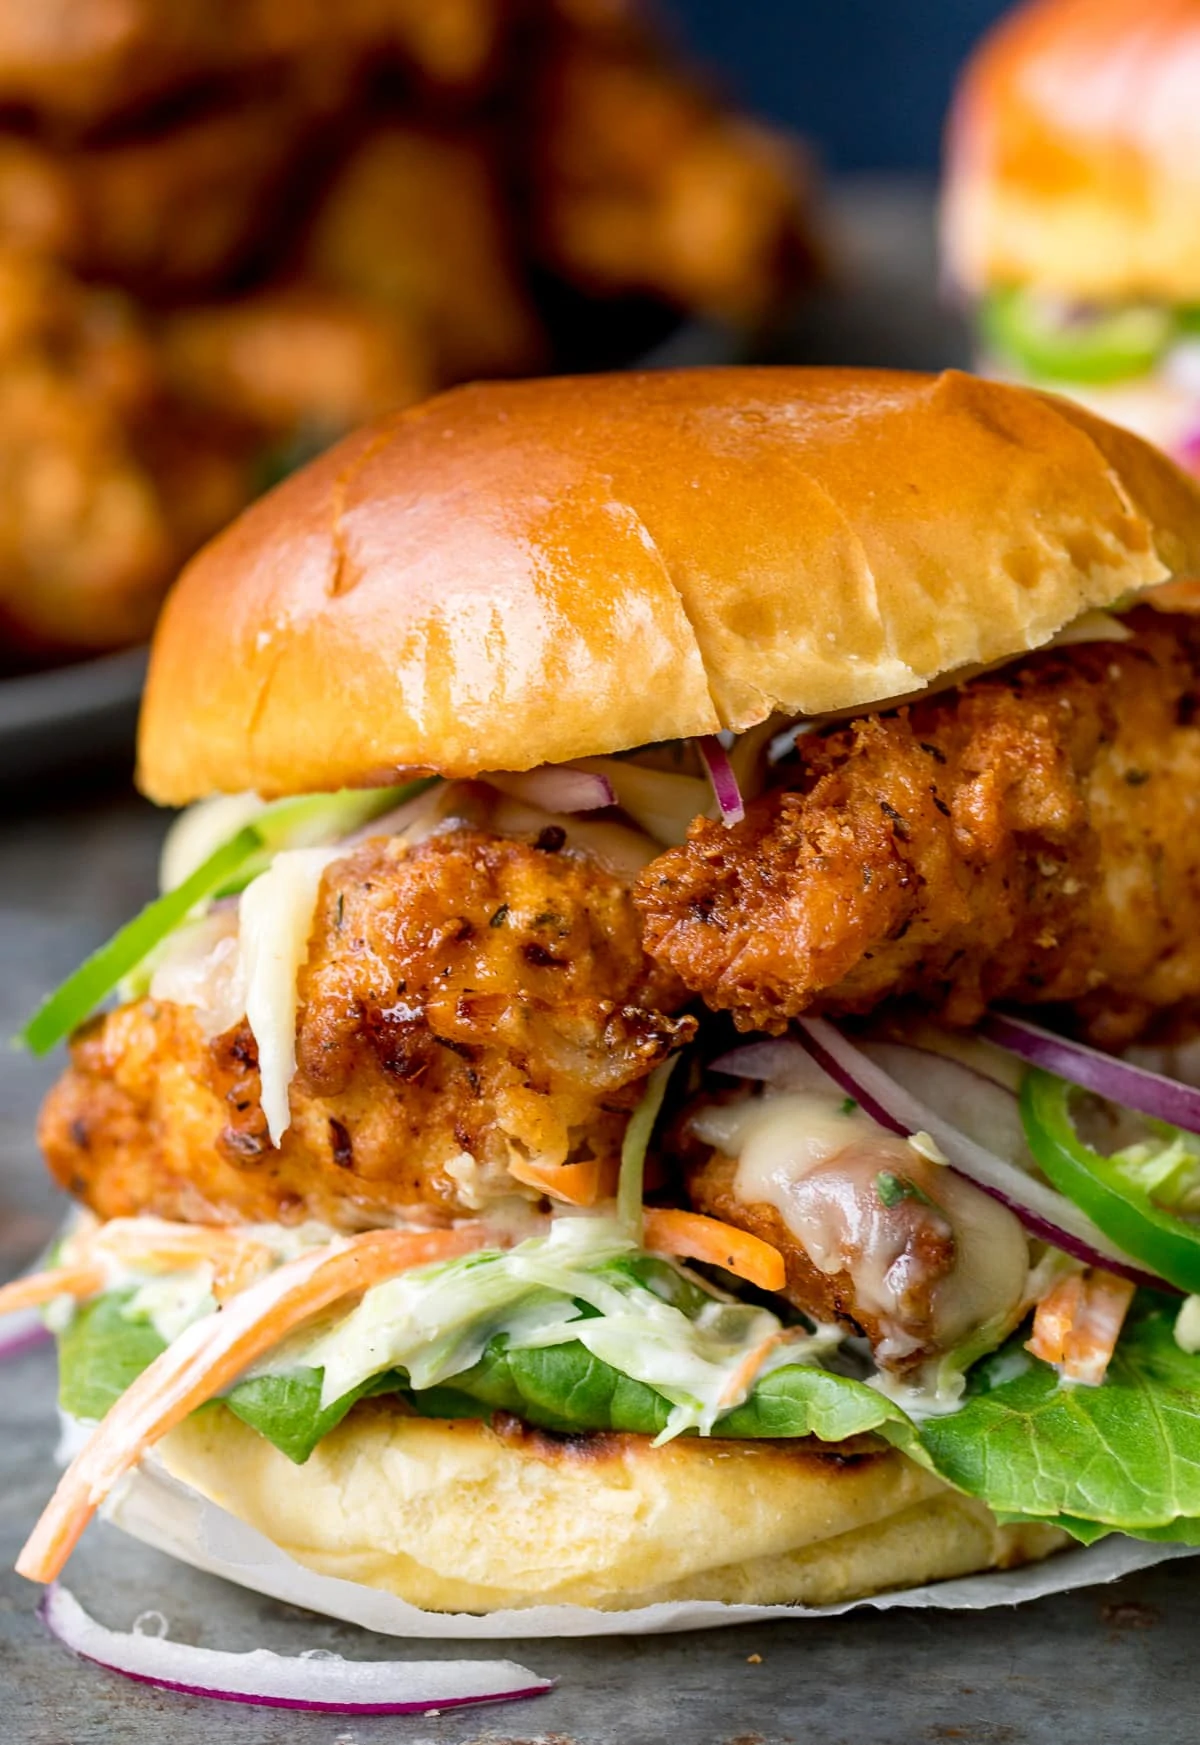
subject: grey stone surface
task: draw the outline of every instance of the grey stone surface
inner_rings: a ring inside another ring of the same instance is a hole
[[[36,1622],[35,1590],[11,1572],[14,1555],[54,1482],[53,1357],[45,1348],[0,1366],[0,1745],[434,1745],[933,1745],[954,1740],[964,1745],[1190,1745],[1200,1731],[1196,1644],[1200,1641],[1200,1564],[1177,1562],[1117,1584],[988,1614],[893,1613],[653,1639],[501,1644],[497,1650],[560,1680],[555,1692],[531,1702],[407,1719],[316,1717],[228,1706],[156,1692],[70,1659]],[[162,821],[120,789],[20,811],[9,802],[0,819],[0,1033],[6,1037],[39,994],[150,893]],[[100,1525],[90,1529],[70,1568],[70,1586],[101,1621],[124,1629],[147,1606],[161,1610],[180,1639],[222,1648],[332,1649],[350,1656],[455,1657],[464,1646],[397,1643],[269,1601],[188,1570]],[[898,362],[956,360],[960,336],[931,326],[928,202],[873,196],[856,206],[858,249],[882,261],[895,325],[881,343]],[[39,1094],[57,1067],[0,1049],[0,1270],[10,1270],[32,1255],[58,1208],[37,1162],[31,1127]],[[858,296],[840,312],[827,308],[826,356],[868,356],[855,336],[869,310]]]

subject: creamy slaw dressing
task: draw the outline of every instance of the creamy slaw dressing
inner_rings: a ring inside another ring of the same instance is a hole
[[[218,1309],[213,1293],[214,1265],[205,1259],[191,1266],[171,1269],[136,1265],[135,1261],[104,1249],[103,1245],[88,1249],[88,1256],[103,1270],[104,1292],[128,1294],[123,1311],[128,1318],[146,1320],[166,1344],[170,1344],[193,1323]],[[290,1227],[271,1222],[238,1226],[238,1234],[250,1243],[267,1249],[275,1265],[282,1265],[320,1248],[331,1253],[346,1245],[345,1236],[316,1220]],[[65,1330],[77,1306],[73,1297],[57,1298],[46,1315],[47,1324],[55,1333]],[[153,1251],[155,1237],[176,1227],[150,1216],[122,1220],[131,1232],[143,1226],[148,1253]],[[80,1233],[85,1237],[104,1228],[96,1223]]]
[[[371,1288],[348,1314],[328,1316],[284,1340],[246,1375],[285,1375],[302,1368],[323,1370],[322,1406],[327,1406],[376,1374],[400,1368],[418,1390],[433,1387],[473,1367],[494,1337],[503,1335],[512,1349],[535,1349],[578,1339],[599,1360],[660,1392],[673,1407],[662,1441],[691,1428],[707,1434],[723,1414],[742,1402],[761,1375],[786,1363],[818,1364],[835,1350],[843,1337],[838,1328],[788,1329],[768,1310],[727,1298],[705,1286],[707,1301],[690,1314],[672,1299],[678,1291],[690,1293],[701,1281],[671,1262],[648,1282],[611,1264],[644,1253],[614,1217],[572,1211],[551,1219],[548,1231],[507,1250],[487,1250],[406,1272]],[[123,1314],[148,1321],[167,1345],[217,1309],[212,1293],[213,1269],[208,1263],[155,1274],[112,1260],[105,1288],[130,1293]],[[246,1226],[246,1236],[267,1245],[278,1264],[320,1248],[333,1250],[345,1240],[312,1223],[293,1230],[274,1225]]]
[[[511,1349],[544,1348],[576,1339],[599,1360],[662,1393],[674,1406],[663,1440],[690,1428],[709,1432],[722,1413],[743,1400],[761,1370],[745,1371],[747,1358],[785,1330],[778,1318],[763,1308],[715,1297],[691,1317],[661,1291],[626,1272],[604,1269],[613,1261],[638,1255],[637,1245],[615,1218],[566,1212],[552,1219],[549,1231],[504,1252],[485,1252],[392,1278],[368,1291],[354,1311],[317,1336],[290,1341],[259,1368],[261,1373],[284,1373],[297,1366],[323,1369],[322,1406],[330,1404],[372,1376],[395,1367],[406,1372],[415,1388],[428,1388],[452,1379],[478,1362],[491,1339],[502,1334]],[[840,1332],[823,1328],[813,1335],[801,1332],[782,1346],[788,1362],[816,1362],[839,1344]]]

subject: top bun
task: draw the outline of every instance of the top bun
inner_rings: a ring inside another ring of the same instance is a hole
[[[1176,303],[1200,301],[1200,5],[1196,0],[1031,0],[1002,21],[970,61],[956,98],[949,128],[944,238],[950,272],[964,288],[975,290],[994,283],[1032,283],[1064,296],[1098,300],[1145,296]]]
[[[847,709],[908,693],[959,667],[998,662],[1044,642],[1078,614],[1183,573],[1200,573],[1200,492],[1167,460],[1136,438],[1055,397],[950,372],[937,378],[879,371],[733,368],[462,387],[356,433],[253,506],[189,565],[166,607],[154,644],[140,733],[140,785],[157,801],[182,804],[217,790],[282,794],[384,783],[413,768],[457,776],[535,766],[789,716]]]

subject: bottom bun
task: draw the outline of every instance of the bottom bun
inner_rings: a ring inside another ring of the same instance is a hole
[[[300,1468],[222,1407],[187,1419],[159,1447],[167,1472],[260,1531],[306,1568],[382,1590],[427,1610],[475,1612],[561,1602],[617,1611],[665,1601],[826,1605],[911,1585],[1034,1561],[1070,1542],[1052,1528],[1001,1526],[985,1506],[952,1490],[899,1453],[868,1439],[839,1445],[680,1439],[656,1449],[645,1436],[605,1434],[565,1437],[532,1430],[513,1421],[425,1420],[405,1415],[384,1401],[360,1404]]]

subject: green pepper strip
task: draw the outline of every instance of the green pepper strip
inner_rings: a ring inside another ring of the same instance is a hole
[[[390,789],[342,790],[332,794],[304,795],[273,802],[251,824],[260,836],[260,847],[228,880],[210,894],[218,898],[239,894],[246,886],[268,869],[280,849],[323,845],[345,835],[436,785],[440,778],[431,775]]]
[[[1129,304],[1095,309],[1090,319],[1061,324],[1048,317],[1034,296],[1020,287],[994,289],[981,306],[980,320],[985,339],[1000,355],[1012,358],[1033,374],[1042,378],[1100,385],[1143,376],[1150,371],[1175,340],[1178,325],[1176,313],[1166,305]]]
[[[1035,1159],[1051,1184],[1089,1215],[1098,1228],[1130,1257],[1186,1293],[1200,1293],[1200,1228],[1156,1205],[1147,1191],[1123,1176],[1115,1163],[1079,1139],[1069,1105],[1077,1087],[1041,1069],[1031,1069],[1024,1078],[1021,1091],[1021,1113],[1027,1141]]]
[[[124,976],[131,972],[163,938],[181,924],[196,905],[227,884],[264,845],[263,836],[254,825],[247,825],[174,889],[148,904],[141,912],[79,966],[41,1005],[19,1034],[19,1040],[35,1054],[43,1055],[87,1017]]]
[[[142,963],[162,940],[182,924],[197,905],[208,898],[236,894],[270,865],[276,852],[288,845],[307,845],[364,823],[430,787],[437,778],[423,778],[400,787],[296,798],[273,803],[255,822],[248,824],[191,873],[180,885],[153,901],[77,968],[42,1004],[20,1032],[17,1039],[38,1056],[44,1054],[79,1025],[121,981]]]

